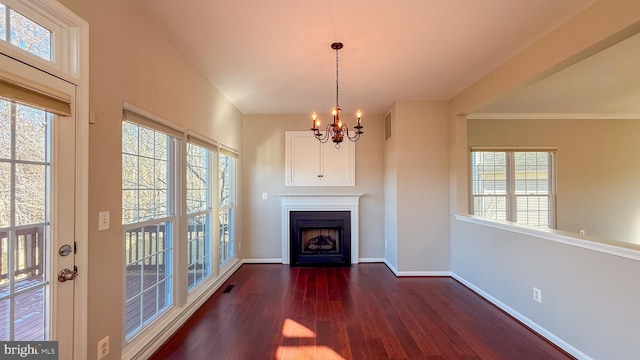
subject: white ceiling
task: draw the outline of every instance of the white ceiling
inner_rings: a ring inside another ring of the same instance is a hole
[[[342,41],[345,47],[340,51],[340,104],[344,112],[354,112],[358,107],[369,113],[384,113],[394,100],[445,100],[451,98],[560,25],[592,4],[595,0],[403,0],[270,0],[130,0],[146,14],[150,22],[244,114],[291,114],[329,111],[335,104],[335,52],[330,47],[331,42]]]

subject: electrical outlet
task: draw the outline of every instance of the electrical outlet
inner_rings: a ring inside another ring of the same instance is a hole
[[[580,229],[579,232],[580,235],[585,235],[586,233],[584,229]]]
[[[543,302],[542,301],[541,292],[541,290],[535,287],[533,287],[533,300],[539,303]]]
[[[238,250],[242,250],[242,244],[240,241],[238,244]]]
[[[99,360],[103,358],[109,354],[109,336],[107,336],[98,342],[97,351],[97,359]]]
[[[388,244],[386,240],[385,241],[385,249],[388,248]]]
[[[102,211],[104,212],[99,212],[99,223],[98,230],[101,231],[108,230],[110,227],[110,212],[108,211]]]

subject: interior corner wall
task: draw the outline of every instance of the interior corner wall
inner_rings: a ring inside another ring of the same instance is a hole
[[[396,101],[394,108],[395,131],[394,135],[396,212],[397,225],[396,229],[397,247],[397,269],[399,273],[416,274],[431,272],[450,271],[449,234],[449,103],[444,101]]]
[[[198,70],[153,27],[129,0],[61,0],[62,3],[89,23],[90,49],[90,111],[95,115],[96,123],[89,126],[89,210],[88,257],[89,269],[84,274],[88,273],[88,350],[85,359],[96,360],[96,343],[109,335],[111,352],[105,359],[120,359],[123,335],[123,246],[121,220],[121,141],[122,103],[126,101],[183,127],[194,130],[232,148],[241,149],[241,114]],[[98,231],[98,215],[99,211],[111,211],[111,225],[109,230]],[[236,235],[241,236],[239,228]]]
[[[397,233],[398,229],[397,222],[397,167],[396,156],[397,158],[396,139],[396,106],[395,103],[391,106],[390,113],[390,137],[385,140],[384,147],[384,230],[385,252],[384,258],[388,266],[390,266],[394,272],[397,272],[398,264],[398,252]]]
[[[384,123],[383,116],[378,114],[369,114],[362,119],[364,135],[355,143],[356,174],[354,186],[315,187],[311,186],[285,187],[285,131],[308,131],[310,122],[309,114],[265,115],[252,114],[243,116],[242,125],[242,151],[243,157],[241,190],[244,195],[241,205],[244,211],[242,255],[245,260],[259,262],[280,262],[282,258],[282,237],[281,200],[278,194],[365,194],[360,199],[359,211],[360,219],[359,236],[360,240],[359,257],[363,259],[382,259],[384,255]],[[267,199],[263,200],[262,193],[267,193]]]

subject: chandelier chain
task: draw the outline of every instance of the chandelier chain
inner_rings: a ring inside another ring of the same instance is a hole
[[[339,49],[336,49],[336,107],[339,107],[339,61],[338,56]]]

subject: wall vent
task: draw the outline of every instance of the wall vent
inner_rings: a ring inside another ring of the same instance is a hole
[[[389,111],[385,116],[385,120],[384,118],[385,124],[385,141],[391,138],[391,111]]]

